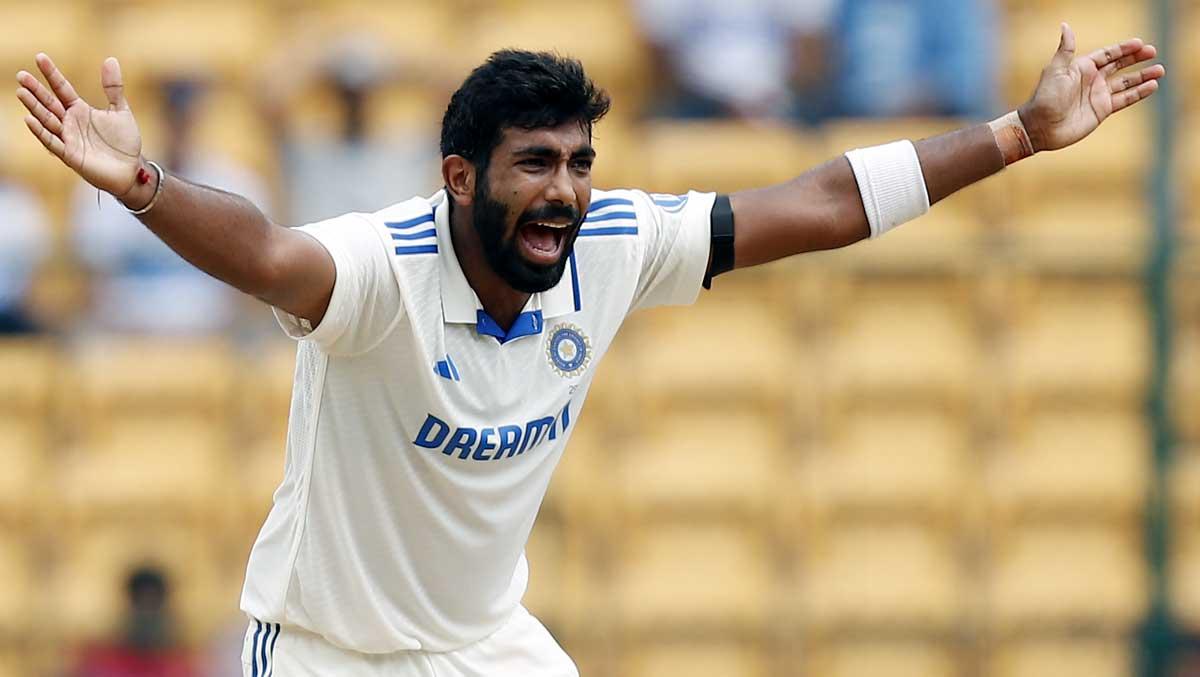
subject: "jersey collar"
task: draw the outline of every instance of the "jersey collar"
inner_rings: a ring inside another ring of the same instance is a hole
[[[475,325],[478,333],[495,337],[502,343],[524,336],[541,334],[545,320],[582,310],[578,269],[573,252],[570,256],[566,271],[558,284],[545,292],[533,294],[520,315],[506,334],[484,310],[476,294],[465,277],[454,250],[450,233],[448,197],[443,189],[430,200],[433,207],[440,263],[440,283],[443,314],[446,323]]]

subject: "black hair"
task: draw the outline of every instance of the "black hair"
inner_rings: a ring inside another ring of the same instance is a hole
[[[452,97],[443,118],[441,140],[441,156],[460,155],[481,169],[485,169],[506,128],[515,127],[526,129],[554,127],[576,120],[590,133],[593,127],[611,108],[611,98],[588,79],[580,61],[550,53],[506,49],[494,53],[471,73]]]

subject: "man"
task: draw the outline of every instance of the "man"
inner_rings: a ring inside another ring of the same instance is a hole
[[[398,675],[555,677],[578,674],[572,662],[520,603],[529,571],[522,551],[546,487],[575,422],[595,370],[625,316],[635,308],[691,302],[715,274],[807,251],[843,246],[884,232],[924,212],[930,204],[1037,151],[1062,148],[1087,136],[1109,115],[1150,96],[1166,71],[1153,65],[1123,76],[1117,72],[1155,57],[1155,48],[1134,39],[1076,59],[1074,34],[1064,24],[1059,48],[1027,105],[992,123],[929,139],[854,151],[781,185],[733,194],[651,195],[637,190],[593,191],[591,130],[609,109],[609,98],[586,78],[578,62],[529,52],[499,51],[471,74],[451,99],[442,124],[442,191],[370,214],[354,214],[292,230],[274,224],[243,198],[178,180],[142,157],[139,130],[124,97],[119,64],[110,57],[101,68],[108,109],[88,107],[46,55],[36,57],[49,89],[25,71],[18,75],[29,128],[48,150],[92,184],[119,197],[158,236],[194,265],[273,306],[286,332],[300,339],[285,476],[251,557],[241,606],[251,617],[243,658],[245,675]]]

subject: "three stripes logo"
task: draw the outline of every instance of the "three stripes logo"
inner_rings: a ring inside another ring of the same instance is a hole
[[[456,382],[461,382],[461,377],[457,367],[451,357],[447,354],[445,360],[441,360],[436,362],[433,369],[434,373],[443,378]]]
[[[270,623],[254,620],[253,642],[251,646],[251,654],[247,658],[251,677],[273,677],[273,654],[281,629],[280,624]]]
[[[385,226],[389,229],[392,239],[395,244],[394,251],[398,256],[425,254],[436,254],[438,250],[436,229],[434,225],[435,215],[431,212],[414,218],[399,222],[386,222]]]

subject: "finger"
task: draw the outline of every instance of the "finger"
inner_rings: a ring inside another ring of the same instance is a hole
[[[1076,47],[1075,34],[1068,24],[1064,22],[1060,26],[1060,43],[1054,58],[1064,64],[1068,63],[1073,59]]]
[[[119,63],[116,58],[110,57],[103,62],[101,70],[101,81],[110,105],[110,109],[119,110],[128,110],[128,105],[124,95],[122,75]]]
[[[1143,69],[1139,72],[1115,76],[1109,79],[1110,91],[1114,94],[1122,92],[1132,87],[1135,87],[1149,81],[1161,78],[1165,75],[1165,68],[1161,65],[1154,65]]]
[[[1136,64],[1154,59],[1157,55],[1157,50],[1155,46],[1151,45],[1145,45],[1135,53],[1124,56],[1102,68],[1101,72],[1107,76]]]
[[[1158,80],[1151,80],[1136,87],[1112,96],[1112,100],[1113,106],[1112,110],[1114,113],[1129,107],[1149,97],[1157,91],[1158,87]]]
[[[1135,38],[1115,45],[1111,45],[1095,51],[1088,55],[1097,68],[1102,68],[1124,56],[1135,54],[1144,46],[1144,42],[1139,38]]]
[[[17,89],[17,97],[32,115],[50,131],[56,135],[61,136],[62,132],[62,121],[51,113],[30,91],[22,87]]]
[[[64,118],[66,113],[62,104],[54,94],[35,77],[26,71],[18,71],[17,78],[18,83],[33,93],[41,103],[54,113],[57,117]]]
[[[65,146],[62,140],[53,134],[47,129],[33,116],[27,115],[24,119],[27,126],[34,135],[42,144],[45,148],[58,158],[63,159],[65,152]]]
[[[70,107],[80,98],[73,87],[53,62],[47,54],[40,53],[35,57],[39,68],[47,80],[52,90],[66,108]]]

